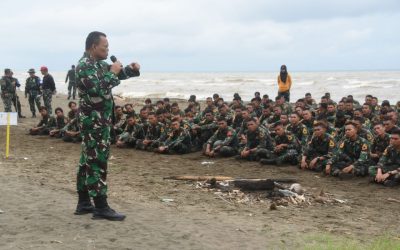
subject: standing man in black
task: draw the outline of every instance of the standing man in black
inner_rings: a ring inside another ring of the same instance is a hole
[[[69,79],[68,90],[68,101],[71,97],[71,89],[72,91],[72,96],[75,101],[76,92],[76,88],[75,73],[75,65],[72,65],[70,70],[68,72],[66,78],[65,83],[67,83]]]
[[[48,69],[46,66],[42,66],[40,70],[43,76],[42,86],[42,90],[43,96],[44,105],[48,110],[49,115],[53,114],[52,113],[52,109],[51,105],[52,99],[52,95],[56,93],[56,89],[54,80],[52,76],[48,73]]]

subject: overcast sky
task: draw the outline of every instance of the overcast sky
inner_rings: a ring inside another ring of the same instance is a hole
[[[287,64],[289,71],[358,70],[400,70],[400,0],[339,0],[331,1],[309,0],[174,0],[113,1],[91,0],[39,0],[33,1],[1,0],[0,30],[2,34],[0,50],[0,66],[21,70],[46,65],[52,70],[63,70],[76,62],[83,53],[85,38],[90,31],[97,30],[107,34],[110,45],[110,54],[114,54],[124,63],[138,61],[142,66],[142,71],[278,71],[281,64]]]

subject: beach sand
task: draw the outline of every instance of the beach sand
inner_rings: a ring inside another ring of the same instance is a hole
[[[292,166],[284,167],[262,166],[254,162],[237,161],[233,159],[208,159],[199,152],[181,156],[161,155],[129,149],[118,149],[112,145],[108,177],[110,206],[128,216],[124,222],[115,222],[92,220],[90,215],[73,216],[77,200],[75,189],[75,174],[80,151],[80,144],[65,143],[58,139],[27,135],[28,129],[38,122],[39,118],[19,119],[18,126],[11,126],[11,138],[10,159],[4,159],[6,127],[0,126],[0,151],[0,249],[247,249],[294,248],[310,244],[321,235],[330,234],[336,239],[351,238],[364,242],[372,241],[375,236],[384,234],[399,235],[398,216],[399,203],[386,201],[390,198],[399,199],[399,190],[368,183],[366,178],[343,181],[334,178],[324,177],[312,172],[302,171]],[[244,203],[225,200],[207,190],[194,188],[194,182],[163,180],[167,175],[220,175],[251,178],[268,178],[295,177],[310,193],[318,193],[322,189],[345,201],[345,204],[326,204],[314,203],[308,206],[294,206],[280,207],[276,210],[269,210],[269,202],[252,201]],[[53,99],[53,108],[60,106],[67,112],[66,95],[56,95]],[[31,117],[27,101],[20,92],[24,115]],[[174,199],[170,202],[162,202],[163,198]],[[215,164],[200,164],[210,160]]]

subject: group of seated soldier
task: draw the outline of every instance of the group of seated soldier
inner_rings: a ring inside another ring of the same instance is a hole
[[[228,103],[217,94],[207,98],[203,109],[194,96],[190,96],[187,106],[183,111],[176,102],[170,103],[170,99],[158,100],[154,106],[151,99],[147,99],[137,115],[132,104],[115,107],[112,131],[112,141],[119,147],[125,147],[165,154],[182,154],[199,151],[209,157],[234,157],[239,160],[257,161],[264,165],[296,165],[302,168],[341,178],[370,175],[373,181],[390,186],[400,184],[400,132],[399,123],[400,101],[393,107],[386,99],[380,106],[376,97],[367,94],[362,105],[351,96],[344,97],[337,103],[332,100],[329,93],[325,94],[317,104],[309,92],[293,104],[287,103],[283,96],[277,96],[273,102],[268,95],[261,96],[257,91],[249,103],[244,103],[238,93],[234,95],[232,102]],[[57,118],[50,118],[43,107],[41,108],[42,120],[37,127],[31,130],[31,134],[48,134],[65,138],[79,138],[79,127],[73,114],[68,120],[64,118],[61,109],[56,110]],[[76,110],[76,104],[72,104],[71,111]],[[70,131],[77,133],[72,135]]]
[[[38,109],[41,115],[41,119],[39,123],[34,127],[29,130],[29,135],[49,135],[50,137],[61,138],[66,142],[81,142],[80,130],[78,116],[78,110],[77,105],[73,100],[67,104],[70,109],[67,117],[64,116],[64,112],[62,108],[58,107],[55,110],[55,117],[49,115],[47,108],[44,106],[42,106]]]

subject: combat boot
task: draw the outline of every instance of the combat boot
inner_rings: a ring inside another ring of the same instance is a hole
[[[113,221],[121,221],[125,219],[126,217],[125,215],[118,213],[114,210],[110,208],[107,202],[107,196],[96,196],[98,197],[94,197],[95,208],[94,210],[92,219],[105,219]]]
[[[88,192],[78,192],[78,203],[76,209],[74,213],[76,215],[81,215],[89,213],[91,213],[94,211],[94,207],[91,202],[90,199]]]

